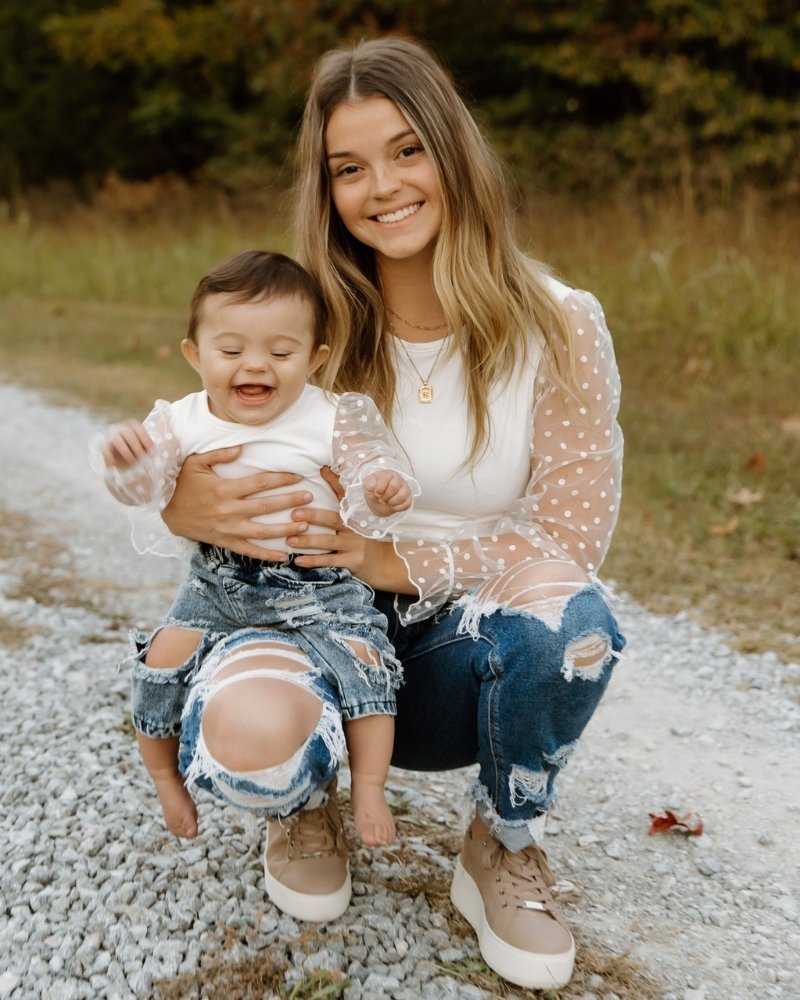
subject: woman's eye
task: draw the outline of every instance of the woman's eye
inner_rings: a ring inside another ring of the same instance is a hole
[[[404,158],[408,158],[414,155],[423,151],[423,148],[419,145],[412,145],[401,148],[399,155]]]
[[[353,164],[346,164],[335,171],[334,177],[338,178],[343,177],[350,177],[357,173],[358,167]]]

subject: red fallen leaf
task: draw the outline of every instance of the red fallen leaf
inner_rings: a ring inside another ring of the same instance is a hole
[[[750,455],[744,467],[746,471],[757,473],[762,472],[766,465],[766,460],[764,454],[760,450]]]
[[[702,821],[697,813],[692,812],[680,815],[668,809],[664,809],[661,813],[649,813],[648,815],[651,820],[651,826],[648,832],[649,836],[675,828],[680,832],[699,837],[703,832],[704,827]]]

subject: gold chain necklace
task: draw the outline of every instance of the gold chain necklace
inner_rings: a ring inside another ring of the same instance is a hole
[[[422,404],[427,404],[433,401],[434,393],[433,388],[429,383],[434,370],[438,362],[446,342],[446,337],[442,340],[433,363],[428,373],[427,377],[424,377],[417,367],[413,359],[407,349],[403,340],[398,337],[394,329],[390,324],[390,329],[394,336],[394,342],[400,345],[408,360],[421,382],[417,392],[418,398],[418,402]]]
[[[395,318],[398,319],[407,326],[420,331],[431,332],[437,331],[445,329],[447,325],[447,321],[433,326],[419,325],[407,320],[386,305],[385,307],[388,313]]]

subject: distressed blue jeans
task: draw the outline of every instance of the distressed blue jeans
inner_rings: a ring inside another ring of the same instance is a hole
[[[185,662],[170,668],[148,667],[146,658],[156,634],[134,633],[132,658],[132,713],[135,729],[154,739],[180,735],[179,765],[188,785],[196,785],[237,806],[268,816],[281,817],[321,804],[345,754],[343,722],[354,722],[371,715],[395,715],[395,689],[401,681],[401,671],[385,634],[386,618],[373,607],[371,590],[345,570],[334,568],[310,569],[255,560],[209,546],[199,546],[193,557],[188,575],[161,627],[190,629],[198,633],[198,646]],[[214,758],[205,742],[202,722],[207,703],[227,686],[266,681],[295,685],[312,694],[320,703],[320,719],[304,745],[284,764],[256,771],[232,772]]]
[[[390,594],[376,594],[376,605],[389,619],[388,635],[404,668],[404,685],[398,690],[395,747],[392,762],[396,767],[419,770],[448,770],[479,763],[475,789],[478,813],[496,837],[514,852],[542,839],[546,814],[555,799],[554,783],[604,693],[625,641],[598,585],[586,585],[569,597],[558,614],[539,617],[530,611],[498,610],[480,616],[468,633],[460,627],[465,610],[457,605],[447,607],[433,618],[405,626],[400,623]]]

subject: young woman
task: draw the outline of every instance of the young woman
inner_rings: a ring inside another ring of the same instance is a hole
[[[297,250],[323,290],[332,319],[331,352],[321,383],[338,391],[369,391],[391,426],[422,489],[404,542],[367,540],[344,528],[336,513],[307,507],[310,496],[285,490],[296,479],[271,472],[235,481],[215,479],[209,466],[236,454],[221,452],[188,460],[165,518],[174,533],[255,555],[246,539],[286,536],[289,545],[320,550],[297,558],[297,565],[346,567],[375,589],[403,668],[393,764],[422,771],[480,765],[474,790],[476,810],[454,873],[452,900],[476,930],[484,959],[502,976],[524,987],[562,986],[571,976],[575,942],[553,906],[549,888],[554,880],[540,845],[556,779],[599,701],[624,642],[596,577],[615,524],[619,502],[622,440],[618,424],[619,384],[610,337],[598,301],[555,280],[517,246],[504,170],[441,67],[423,47],[388,38],[329,53],[319,62],[307,103],[298,146]],[[262,679],[237,683],[239,698],[261,698],[287,722],[275,733],[244,726],[233,698],[200,725],[206,745],[233,772],[279,766],[290,783],[311,731],[291,684]],[[319,912],[347,879],[346,851],[330,799],[317,787],[277,842],[268,823],[267,874],[289,886],[308,914],[318,900]],[[251,516],[286,509],[285,526],[253,525]]]

